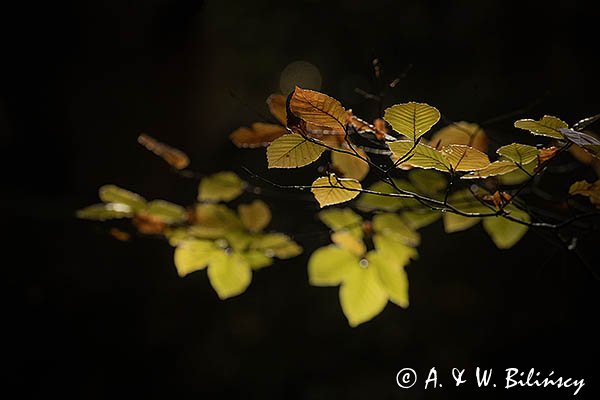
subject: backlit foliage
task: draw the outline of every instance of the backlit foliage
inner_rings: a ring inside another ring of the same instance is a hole
[[[498,249],[508,249],[517,244],[530,229],[565,230],[588,218],[597,217],[600,204],[600,180],[573,182],[560,207],[566,208],[579,196],[586,196],[588,211],[548,217],[539,207],[530,207],[524,194],[562,153],[570,152],[575,159],[599,171],[600,140],[585,128],[598,120],[598,116],[582,120],[571,126],[557,117],[546,115],[538,119],[520,119],[513,124],[528,142],[528,133],[545,139],[543,146],[520,143],[492,144],[483,126],[469,122],[448,123],[440,128],[441,113],[436,107],[420,102],[409,102],[393,105],[371,124],[357,117],[337,100],[322,93],[297,87],[288,97],[276,94],[268,97],[267,104],[277,123],[259,122],[235,130],[229,138],[239,148],[266,147],[265,163],[270,168],[291,169],[319,163],[324,173],[305,186],[284,185],[259,177],[265,184],[288,191],[309,189],[322,210],[316,216],[329,231],[330,242],[315,250],[308,259],[308,282],[315,286],[338,286],[341,309],[352,327],[370,320],[382,312],[389,301],[405,309],[409,304],[409,284],[407,266],[418,257],[421,229],[441,219],[444,231],[450,235],[480,225]],[[180,277],[206,268],[211,285],[222,300],[243,293],[251,283],[253,272],[273,264],[277,260],[298,256],[303,250],[290,236],[268,230],[272,215],[269,207],[261,198],[240,204],[239,197],[251,193],[251,185],[234,173],[226,171],[203,177],[199,183],[197,203],[184,207],[162,200],[148,201],[136,194],[112,185],[100,187],[99,195],[102,202],[77,211],[80,218],[99,220],[131,218],[138,233],[164,236],[174,248],[174,266]],[[185,154],[146,135],[140,135],[140,143],[184,174],[190,161]],[[127,233],[114,231],[113,236],[127,241]],[[564,234],[576,239],[577,232],[574,228]],[[368,184],[360,183],[372,176]]]

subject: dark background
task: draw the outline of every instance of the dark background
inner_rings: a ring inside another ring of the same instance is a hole
[[[187,151],[197,171],[209,172],[249,165],[273,178],[305,183],[317,175],[316,166],[290,173],[267,172],[263,151],[238,151],[226,139],[230,131],[267,113],[264,98],[279,90],[279,73],[292,61],[305,60],[320,68],[324,90],[366,118],[374,118],[375,106],[352,93],[355,86],[372,89],[372,58],[381,58],[388,81],[414,65],[385,103],[413,100],[429,102],[453,120],[480,121],[535,103],[526,116],[557,115],[571,123],[599,111],[597,67],[593,48],[598,28],[591,5],[573,0],[556,5],[503,1],[353,1],[337,2],[262,0],[242,2],[176,0],[18,3],[2,10],[2,72],[0,108],[3,231],[10,237],[4,252],[5,334],[3,356],[9,380],[21,398],[54,395],[83,398],[141,397],[205,397],[318,399],[333,398],[506,398],[518,395],[571,397],[571,389],[450,389],[449,368],[482,368],[537,367],[541,372],[587,379],[579,398],[591,398],[596,386],[598,283],[576,258],[531,232],[511,251],[498,251],[479,226],[467,232],[444,236],[440,222],[424,229],[419,261],[409,265],[411,307],[404,311],[391,304],[372,321],[354,329],[349,328],[338,304],[337,289],[309,287],[305,267],[310,250],[327,242],[323,227],[312,219],[316,206],[301,195],[273,193],[274,228],[297,234],[307,254],[256,273],[251,286],[241,297],[219,302],[203,272],[179,279],[173,266],[171,247],[157,239],[141,238],[123,244],[108,236],[108,225],[75,220],[73,210],[95,202],[97,187],[111,182],[151,197],[187,204],[195,197],[196,183],[173,175],[158,158],[142,150],[134,139],[144,131]],[[410,366],[421,373],[420,389],[401,391],[394,382],[397,370]],[[430,367],[437,366],[444,389],[422,391],[424,374]],[[489,128],[488,133],[507,142],[517,136],[509,119]],[[584,257],[597,269],[596,236]]]

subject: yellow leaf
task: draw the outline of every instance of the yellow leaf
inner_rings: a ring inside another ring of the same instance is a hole
[[[220,251],[212,241],[204,240],[184,240],[180,242],[175,250],[174,260],[177,271],[180,277],[183,277],[195,271],[200,270],[205,268],[215,254]]]
[[[374,216],[372,222],[374,231],[378,234],[382,234],[395,239],[411,246],[417,246],[420,242],[420,234],[407,225],[398,215],[389,213],[379,214]]]
[[[486,217],[483,221],[483,227],[497,247],[500,249],[507,249],[513,246],[524,236],[528,229],[528,226],[514,222],[499,216],[497,217]],[[510,208],[510,215],[523,221],[529,222],[530,218],[528,214],[515,208]]]
[[[99,196],[102,201],[106,203],[117,203],[124,204],[130,207],[133,212],[136,212],[146,207],[146,200],[138,194],[132,192],[121,188],[114,185],[105,185],[99,188]]]
[[[329,208],[318,213],[319,218],[326,226],[335,231],[347,231],[359,239],[363,237],[362,225],[363,219],[357,214],[349,208]]]
[[[219,298],[223,300],[240,294],[244,292],[250,284],[252,279],[252,271],[246,259],[239,254],[235,253],[230,254],[221,250],[212,257],[208,267],[208,277],[212,286],[218,294]]]
[[[513,144],[506,145],[499,148],[496,152],[500,155],[507,159],[511,160],[520,165],[525,165],[537,159],[539,151],[536,147],[528,145],[516,143],[511,143]]]
[[[339,178],[334,174],[330,174],[330,177],[322,177],[318,178],[313,182],[311,191],[320,205],[320,207],[347,202],[357,196],[362,188],[361,183],[353,179]]]
[[[367,322],[383,311],[388,301],[388,295],[380,280],[377,269],[369,266],[364,268],[355,263],[352,267],[352,272],[345,277],[342,283],[339,294],[341,306],[344,313],[348,320],[350,326],[355,327],[362,323]]]
[[[316,250],[311,256],[308,263],[308,269],[309,283],[314,286],[334,286],[339,285],[358,264],[359,260],[357,256],[350,252],[334,245],[330,245]]]
[[[463,179],[469,179],[486,178],[488,177],[502,175],[510,173],[518,169],[518,167],[515,163],[511,161],[502,160],[500,161],[496,161],[490,164],[486,167],[480,170],[465,175],[460,178]]]
[[[234,172],[224,171],[209,176],[202,179],[199,186],[198,199],[200,201],[216,202],[221,201],[229,201],[234,199],[242,193],[243,189],[243,182]]]
[[[286,259],[294,257],[302,253],[302,248],[295,242],[286,235],[281,233],[270,233],[256,236],[250,245],[250,249],[260,251],[271,257],[275,256],[281,259]]]
[[[367,260],[369,264],[368,268],[373,268],[377,271],[379,279],[386,292],[390,300],[401,307],[406,308],[409,306],[409,285],[408,278],[403,265],[396,262],[392,262],[383,254],[376,251],[371,251],[367,256]]]
[[[247,229],[253,232],[258,232],[263,230],[269,223],[271,219],[271,213],[269,208],[262,200],[255,200],[249,204],[243,204],[238,206],[238,213],[242,222]]]
[[[149,202],[143,212],[145,214],[150,215],[159,219],[163,222],[168,224],[172,224],[179,223],[186,221],[187,217],[187,213],[184,207],[162,200],[154,200]]]
[[[226,206],[222,204],[200,204],[196,206],[195,219],[195,223],[190,227],[189,234],[202,238],[217,238],[222,237],[228,232],[242,229],[243,225],[236,214]]]
[[[387,196],[368,193],[362,193],[355,205],[361,210],[366,211],[372,211],[376,210],[387,211],[395,211],[403,207],[410,207],[420,205],[417,201],[411,198],[404,198]],[[370,191],[388,194],[397,193],[394,187],[379,180],[369,187]],[[417,191],[415,187],[407,181],[403,180],[394,179],[395,185],[399,188],[413,193]]]
[[[369,164],[356,156],[344,153],[332,151],[331,155],[331,159],[334,169],[340,173],[342,177],[352,178],[361,181],[366,177],[369,171]],[[361,155],[361,157],[366,158],[367,156],[363,150],[356,148],[357,153]]]
[[[284,135],[272,142],[267,149],[268,168],[295,168],[307,165],[317,160],[324,151],[325,148],[306,139],[298,133]]]
[[[487,167],[490,163],[487,155],[476,149],[465,145],[455,145],[451,144],[443,147],[441,151],[447,162],[451,166],[454,171],[470,171],[479,170]]]
[[[230,134],[229,138],[238,148],[253,148],[265,146],[287,133],[287,129],[283,126],[267,123],[257,122],[252,124],[251,128],[244,127],[240,127]]]
[[[437,131],[432,137],[430,141],[436,148],[441,148],[446,145],[451,144],[460,144],[470,146],[485,153],[488,147],[488,139],[483,129],[478,124],[461,121],[456,123],[451,124]]]
[[[290,110],[294,115],[308,123],[325,128],[336,129],[345,129],[345,127],[350,115],[342,106],[340,102],[322,93],[310,90],[307,90],[296,87],[290,100]]]
[[[580,195],[588,197],[591,203],[595,205],[598,208],[600,208],[600,180],[597,180],[593,183],[589,183],[586,181],[579,181],[572,184],[569,189],[569,194],[574,195]]]
[[[332,242],[342,249],[346,250],[359,257],[363,256],[366,252],[366,247],[362,239],[358,238],[351,233],[347,231],[340,231],[332,233],[331,238]]]
[[[515,122],[514,127],[530,131],[533,135],[539,135],[551,137],[557,139],[564,139],[563,134],[558,130],[562,128],[568,128],[568,124],[556,117],[545,115],[538,121],[531,119],[522,119]]]
[[[102,204],[97,204],[86,207],[77,211],[76,214],[77,218],[85,219],[102,221],[110,219],[128,218],[133,216],[134,214],[130,206],[122,203],[100,203]]]
[[[388,122],[395,131],[409,138],[414,142],[420,137],[430,130],[432,126],[436,124],[440,118],[440,113],[436,108],[423,103],[409,102],[410,103],[398,104],[386,109],[384,113],[384,120]]]
[[[271,113],[282,125],[287,126],[286,96],[279,94],[271,94],[267,99],[267,104]]]
[[[376,251],[391,262],[403,266],[407,265],[411,259],[418,259],[418,254],[415,248],[403,244],[384,234],[377,234],[373,236],[373,241]]]
[[[450,170],[450,165],[444,156],[442,152],[422,143],[418,143],[416,147],[412,141],[399,140],[389,143],[388,146],[396,158],[403,160],[403,164],[426,169],[434,169],[447,172]]]
[[[232,230],[234,231],[227,232],[223,235],[225,240],[223,243],[221,238],[217,242],[221,244],[223,248],[229,247],[237,252],[241,252],[247,250],[250,244],[254,239],[254,235],[246,231],[240,230]]]
[[[249,265],[250,265],[251,269],[256,270],[269,266],[273,263],[273,259],[269,257],[261,251],[255,250],[251,250],[241,254]]]

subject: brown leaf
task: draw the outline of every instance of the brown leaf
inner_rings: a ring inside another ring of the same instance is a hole
[[[496,191],[496,192],[492,194],[488,194],[481,197],[481,200],[491,205],[493,205],[498,209],[504,207],[510,200],[512,196],[505,192]]]
[[[595,205],[598,208],[600,208],[600,180],[598,180],[593,183],[589,183],[586,181],[579,181],[572,184],[569,190],[569,194],[574,195],[580,195],[588,197],[591,203]]]
[[[307,90],[296,87],[290,98],[289,105],[290,110],[295,116],[309,124],[333,130],[344,129],[351,115],[342,106],[340,102],[322,93],[310,90]]]
[[[159,218],[155,216],[143,213],[138,213],[133,219],[133,223],[134,225],[140,233],[145,234],[152,235],[161,234],[168,225]]]
[[[238,128],[230,134],[229,138],[237,147],[244,148],[254,148],[268,145],[270,143],[283,135],[287,132],[286,128],[282,126],[274,124],[259,122],[257,122],[252,124],[251,128],[245,127]]]
[[[543,148],[539,150],[538,157],[538,163],[541,164],[553,158],[559,149],[554,146],[550,146],[552,147]]]
[[[130,240],[131,236],[130,234],[117,228],[112,227],[109,232],[111,236],[120,241],[125,242]]]
[[[186,154],[179,150],[163,143],[146,134],[141,133],[138,137],[138,142],[148,150],[152,152],[156,155],[162,158],[170,165],[179,170],[186,168],[190,162],[189,158]]]
[[[267,104],[271,113],[284,127],[287,123],[286,98],[284,95],[278,94],[271,94],[267,99]]]

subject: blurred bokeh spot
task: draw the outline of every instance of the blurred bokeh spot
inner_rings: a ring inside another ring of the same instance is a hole
[[[320,71],[316,66],[306,61],[294,61],[286,66],[281,73],[280,82],[280,89],[283,94],[287,95],[297,86],[307,89],[319,90],[321,87],[322,80]]]

